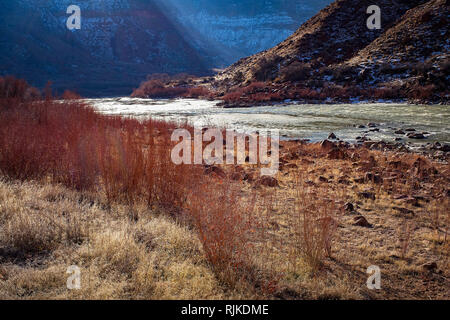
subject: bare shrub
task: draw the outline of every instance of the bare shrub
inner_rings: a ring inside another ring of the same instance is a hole
[[[288,66],[284,67],[281,68],[280,73],[281,74],[284,81],[301,81],[308,80],[311,74],[312,70],[310,64],[298,62],[299,61],[295,61]]]
[[[198,232],[207,259],[211,264],[215,272],[219,279],[230,285],[235,285],[237,281],[249,276],[250,260],[251,234],[254,227],[254,222],[253,212],[255,203],[253,199],[242,199],[239,195],[240,191],[239,186],[235,185],[228,181],[224,181],[219,184],[218,188],[211,189],[209,184],[205,184],[199,185],[195,191],[190,193],[189,200],[187,204],[187,212],[192,218]],[[209,201],[204,201],[205,197]]]
[[[276,55],[269,58],[264,57],[258,61],[258,64],[252,69],[253,77],[256,81],[264,81],[273,80],[276,76],[277,71],[278,73],[278,65],[282,59],[280,59],[282,58]]]
[[[302,180],[301,174],[297,177],[296,198],[292,224],[293,232],[293,247],[294,251],[293,262],[294,267],[296,266],[298,257],[302,258],[310,268],[313,274],[319,270],[325,257],[331,257],[332,253],[332,246],[337,226],[338,213],[339,211],[334,200],[336,195],[331,195],[325,190],[311,192]]]

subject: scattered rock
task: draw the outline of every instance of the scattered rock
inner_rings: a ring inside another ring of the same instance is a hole
[[[301,161],[302,164],[310,165],[315,163],[314,161],[306,159],[307,158],[302,158]]]
[[[287,169],[296,169],[299,167],[294,163],[289,163],[282,165],[280,169],[282,170]]]
[[[411,139],[415,139],[422,140],[427,138],[421,133],[410,133],[406,136]]]
[[[383,180],[381,176],[376,174],[370,173],[372,172],[367,172],[365,176],[365,180],[368,181],[370,181],[377,184],[381,183]]]
[[[315,187],[316,185],[313,181],[309,180],[305,181],[305,183],[306,185]]]
[[[325,150],[330,150],[334,148],[334,144],[330,141],[329,140],[325,140],[320,143],[321,148]]]
[[[445,152],[450,152],[450,146],[449,144],[445,144],[441,146],[439,150]]]
[[[406,133],[402,130],[399,130],[395,131],[395,134],[403,135]]]
[[[376,123],[369,123],[366,125],[370,128],[374,128],[378,126]]]
[[[402,202],[413,205],[414,206],[419,206],[418,200],[415,198],[411,196],[407,196],[404,198],[400,199]]]
[[[245,181],[251,182],[250,183],[254,181],[254,175],[251,173],[245,173],[243,179]]]
[[[244,180],[244,175],[246,175],[242,172],[235,172],[231,174],[230,178],[235,181],[240,181]]]
[[[330,133],[330,136],[329,134],[328,139],[332,140],[336,140],[337,138],[337,137],[334,133]]]
[[[343,150],[338,148],[334,148],[328,152],[327,157],[328,159],[335,160],[343,160],[347,158],[348,157],[347,153]]]
[[[415,215],[414,211],[410,210],[406,208],[400,207],[393,207],[393,209],[403,214],[408,214]]]
[[[260,178],[257,183],[259,185],[270,187],[278,187],[279,185],[278,181],[276,178],[268,176],[264,176]]]
[[[322,176],[320,176],[319,179],[319,181],[328,183],[329,181],[326,177]]]
[[[365,178],[363,177],[358,177],[360,178],[355,178],[352,180],[356,183],[360,184],[365,182]]]
[[[432,272],[436,270],[438,267],[436,262],[430,262],[426,263],[421,266],[423,270]]]
[[[353,212],[354,210],[354,205],[352,203],[348,202],[344,205],[344,210],[348,212]]]
[[[377,199],[376,198],[375,194],[372,192],[364,191],[366,192],[362,192],[358,193],[358,196],[361,198],[373,200]]]
[[[206,165],[204,170],[204,174],[209,175],[214,175],[221,178],[225,178],[226,176],[226,172],[225,174],[224,170],[219,167],[215,166]]]
[[[371,228],[373,227],[372,224],[370,224],[364,216],[358,216],[354,218],[355,223],[353,224],[356,226],[364,227],[367,228]]]
[[[339,178],[338,181],[339,184],[350,185],[351,183],[348,179],[344,178]]]

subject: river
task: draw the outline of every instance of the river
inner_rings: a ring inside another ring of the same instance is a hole
[[[450,143],[450,106],[438,105],[417,105],[388,103],[366,104],[342,104],[336,105],[320,104],[316,105],[300,104],[284,104],[280,105],[233,109],[227,109],[216,106],[217,101],[211,101],[187,99],[161,100],[130,98],[120,98],[86,99],[99,112],[110,115],[118,115],[144,118],[149,117],[171,121],[186,121],[191,124],[202,127],[211,126],[217,126],[247,132],[268,129],[278,129],[284,138],[298,138],[319,141],[327,138],[332,131],[338,138],[344,141],[355,142],[357,137],[365,136],[373,140],[393,141],[397,138],[402,138],[405,143],[424,143],[437,141],[446,143]],[[394,133],[398,130],[403,130],[412,128],[419,132],[426,132],[427,140],[422,140],[409,139],[404,135]],[[376,128],[368,128],[368,122],[377,124]],[[378,129],[380,131],[369,131]]]

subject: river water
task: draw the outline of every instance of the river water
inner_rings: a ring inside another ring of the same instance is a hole
[[[233,129],[243,132],[270,129],[278,129],[284,138],[298,138],[319,141],[325,139],[332,131],[341,140],[353,142],[359,137],[365,136],[373,140],[392,141],[396,138],[402,138],[405,143],[423,143],[438,141],[450,144],[450,106],[436,105],[416,105],[387,103],[367,104],[312,105],[304,104],[287,104],[271,106],[231,109],[217,107],[217,101],[211,101],[188,99],[162,100],[127,98],[123,98],[90,99],[86,101],[94,106],[99,112],[110,115],[118,115],[142,118],[149,117],[177,122],[186,121],[190,124],[203,127],[210,126],[216,126]],[[418,132],[426,132],[427,140],[412,140],[403,135],[395,134],[395,130],[413,128]],[[376,123],[379,131],[368,131],[367,123]],[[367,128],[357,128],[363,124]]]

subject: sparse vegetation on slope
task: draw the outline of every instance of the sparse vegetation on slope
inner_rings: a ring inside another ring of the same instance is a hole
[[[382,13],[382,30],[369,30],[366,25],[366,8],[373,3],[369,1],[339,0],[334,2],[304,24],[290,37],[275,47],[239,61],[215,76],[211,84],[216,90],[219,97],[224,96],[224,101],[230,105],[230,94],[235,106],[244,106],[248,104],[289,99],[312,102],[348,102],[352,98],[375,101],[379,99],[404,100],[420,103],[427,102],[448,103],[447,79],[449,60],[448,52],[449,42],[447,22],[449,13],[447,0],[415,1],[386,0],[376,2]],[[251,94],[236,96],[252,83],[261,81],[266,83],[265,96]]]

